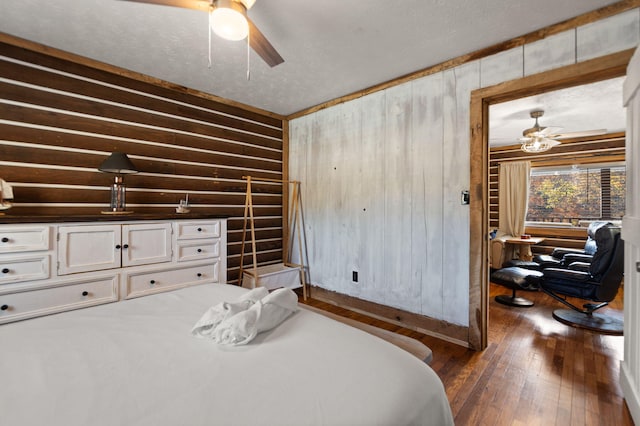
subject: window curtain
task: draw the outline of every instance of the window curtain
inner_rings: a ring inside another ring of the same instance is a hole
[[[524,234],[526,217],[528,205],[531,162],[527,161],[518,161],[514,162],[504,162],[499,165],[499,223],[498,236],[511,236],[518,237]],[[528,245],[515,247],[509,244],[505,246],[506,254],[505,259],[510,259],[518,256],[513,252],[519,250],[526,250],[526,255],[531,255],[530,247]]]

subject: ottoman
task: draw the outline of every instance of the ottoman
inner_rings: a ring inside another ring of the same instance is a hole
[[[506,287],[512,289],[512,295],[499,295],[495,297],[496,301],[502,304],[518,307],[529,307],[533,306],[533,302],[527,299],[516,296],[516,290],[538,291],[538,279],[543,276],[542,272],[520,267],[513,266],[497,270],[490,275],[490,281]]]

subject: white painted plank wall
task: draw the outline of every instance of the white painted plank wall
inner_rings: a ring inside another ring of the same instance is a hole
[[[290,121],[290,177],[303,180],[303,198],[309,246],[311,281],[323,288],[465,326],[468,322],[469,281],[468,276],[469,224],[468,207],[460,205],[460,191],[469,187],[469,99],[472,90],[575,63],[579,59],[584,60],[627,49],[640,42],[640,10],[633,10],[448,70],[425,77]],[[351,283],[351,270],[359,271],[359,283]],[[295,148],[299,143],[304,149]]]
[[[613,53],[612,48],[616,50],[623,50],[632,48],[638,45],[640,38],[640,9],[635,9],[577,28],[577,51],[576,53],[578,61],[583,61],[605,55],[609,53]]]
[[[461,205],[461,191],[469,189],[470,175],[470,93],[480,87],[480,64],[478,60],[444,72],[445,85],[444,102],[443,173],[443,202],[444,210],[443,225],[444,235],[442,247],[444,263],[443,272],[443,285],[447,287],[443,297],[443,319],[451,323],[468,325],[469,289],[469,205]]]
[[[552,69],[574,64],[576,47],[575,30],[571,30],[550,36],[544,39],[528,44],[524,46],[524,75],[528,76]]]
[[[383,90],[358,100],[361,117],[361,128],[360,157],[355,159],[361,169],[361,177],[360,190],[356,196],[360,203],[359,220],[358,224],[361,238],[359,242],[358,253],[359,264],[357,268],[359,275],[359,284],[353,284],[347,276],[345,293],[367,300],[385,304],[385,296],[387,291],[385,273],[385,263],[382,256],[382,251],[385,246],[384,217],[385,199],[381,196],[386,179],[384,156],[384,150],[386,130],[385,112],[386,108],[386,94]]]
[[[384,235],[385,243],[382,249],[388,290],[386,294],[386,304],[414,312],[419,304],[419,290],[411,278],[411,218],[412,204],[411,189],[413,172],[411,158],[412,97],[411,84],[407,83],[386,90],[386,128],[384,149],[385,171],[384,193],[385,207]]]
[[[343,153],[343,148],[338,142],[340,112],[342,105],[334,109],[320,111],[313,124],[313,137],[310,151],[312,155],[309,159],[313,164],[312,173],[309,177],[310,181],[310,189],[313,188],[313,196],[305,197],[314,202],[311,206],[313,214],[311,224],[314,224],[311,240],[312,253],[310,253],[313,264],[317,264],[313,271],[317,280],[325,285],[327,289],[336,291],[340,289],[340,280],[336,282],[337,276],[337,263],[343,258],[332,254],[343,253],[341,242],[338,237],[340,216],[342,212],[338,204],[342,185],[347,183],[338,181],[334,168],[334,159],[340,162],[340,157]],[[331,248],[332,256],[326,256],[325,248]]]
[[[350,281],[352,271],[358,271],[361,262],[359,258],[359,251],[362,229],[359,225],[360,221],[361,189],[365,183],[362,178],[362,165],[360,160],[362,151],[361,118],[360,101],[342,104],[342,114],[340,127],[340,142],[343,147],[341,163],[337,172],[341,183],[341,210],[343,214],[337,234],[337,238],[340,243],[338,250],[349,255],[338,257],[336,264],[336,288],[339,288],[344,279],[344,271],[346,271],[346,278]],[[351,286],[354,291],[358,286]]]
[[[438,73],[413,82],[413,150],[411,159],[413,163],[412,223],[412,279],[421,284],[421,300],[420,313],[428,312],[430,317],[443,318],[443,286],[446,282],[443,278],[444,257],[442,248],[445,235],[443,209],[443,170],[441,166],[444,148],[442,142],[443,133],[444,83],[443,73]]]
[[[507,81],[522,78],[523,76],[524,63],[523,46],[514,48],[486,57],[480,59],[481,73],[481,87],[487,87]]]

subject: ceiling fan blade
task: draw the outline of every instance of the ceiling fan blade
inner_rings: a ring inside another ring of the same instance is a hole
[[[123,1],[127,1],[132,2],[152,4],[168,6],[192,9],[203,11],[208,11],[210,7],[210,2],[207,0],[120,0]]]
[[[561,144],[561,142],[557,141],[555,137],[550,137],[538,136],[531,134],[533,135],[518,138],[518,141],[524,143],[531,142],[537,139],[540,142],[545,142],[551,144],[551,146],[555,146]]]
[[[250,44],[251,47],[268,65],[272,67],[284,62],[284,60],[271,44],[250,19],[246,18],[249,24]]]
[[[246,8],[247,10],[251,9],[251,8],[254,4],[256,0],[239,0]]]
[[[544,129],[539,132],[542,136],[546,136],[548,137],[553,134],[558,134],[562,129],[562,127],[548,126],[550,127],[545,127]]]
[[[563,139],[574,138],[594,136],[602,135],[607,133],[607,129],[595,129],[593,130],[570,132],[553,135],[554,138],[559,139]]]

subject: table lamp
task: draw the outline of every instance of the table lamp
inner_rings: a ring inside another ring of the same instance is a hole
[[[115,180],[111,188],[110,210],[100,212],[104,214],[128,214],[133,212],[125,209],[125,199],[126,189],[123,183],[123,175],[137,173],[138,171],[125,153],[117,152],[113,152],[109,157],[102,162],[98,169],[102,172],[115,174]]]

